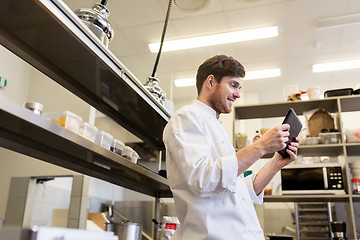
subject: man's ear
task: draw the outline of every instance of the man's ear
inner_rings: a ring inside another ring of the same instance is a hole
[[[205,86],[210,90],[214,88],[216,84],[216,81],[214,75],[210,74],[205,81]]]

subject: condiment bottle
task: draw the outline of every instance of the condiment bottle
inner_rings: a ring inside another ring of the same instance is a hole
[[[254,138],[253,139],[253,143],[260,139],[260,135],[258,130],[257,130]]]
[[[353,178],[351,179],[352,185],[352,193],[355,194],[360,194],[360,179],[358,178]]]

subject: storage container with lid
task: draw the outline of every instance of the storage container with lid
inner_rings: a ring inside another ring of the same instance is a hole
[[[339,143],[340,135],[340,133],[338,132],[327,132],[325,133],[319,133],[320,141],[321,144],[332,144]]]
[[[110,150],[113,152],[118,154],[122,156],[123,150],[125,146],[125,144],[119,140],[117,139],[113,139],[112,141]]]
[[[79,135],[83,136],[85,138],[93,142],[95,142],[96,135],[98,131],[97,127],[94,126],[86,122],[82,122],[79,129]]]
[[[133,150],[131,158],[131,161],[136,164],[137,164],[137,162],[139,158],[139,154],[134,150]]]
[[[47,112],[42,115],[43,116],[47,118],[61,126],[73,132],[78,134],[79,132],[80,125],[82,121],[82,118],[79,116],[69,111],[55,111],[51,112]]]
[[[355,194],[360,194],[360,178],[353,178],[351,179],[352,185],[352,193]]]
[[[122,153],[122,156],[128,159],[128,160],[132,160],[133,149],[131,147],[127,146],[125,146]]]
[[[110,150],[112,141],[113,140],[113,136],[110,134],[104,131],[98,131],[96,135],[95,142],[96,143],[101,146],[109,150]]]
[[[40,115],[42,114],[43,106],[41,103],[35,102],[26,102],[22,105],[26,108],[34,112],[35,114]]]

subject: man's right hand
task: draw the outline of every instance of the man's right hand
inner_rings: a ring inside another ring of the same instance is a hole
[[[284,124],[273,128],[269,130],[263,135],[261,137],[258,141],[253,144],[257,144],[264,150],[264,154],[266,154],[273,153],[286,147],[286,143],[289,139],[290,131],[289,133],[290,128],[290,124]]]

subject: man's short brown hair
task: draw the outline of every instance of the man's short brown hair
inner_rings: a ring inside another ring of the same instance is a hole
[[[220,83],[223,77],[227,76],[236,77],[245,77],[245,70],[242,64],[235,59],[229,56],[223,55],[217,55],[208,59],[200,65],[197,72],[196,81],[196,85],[198,94],[200,94],[203,84],[209,75],[214,75],[216,82]]]

